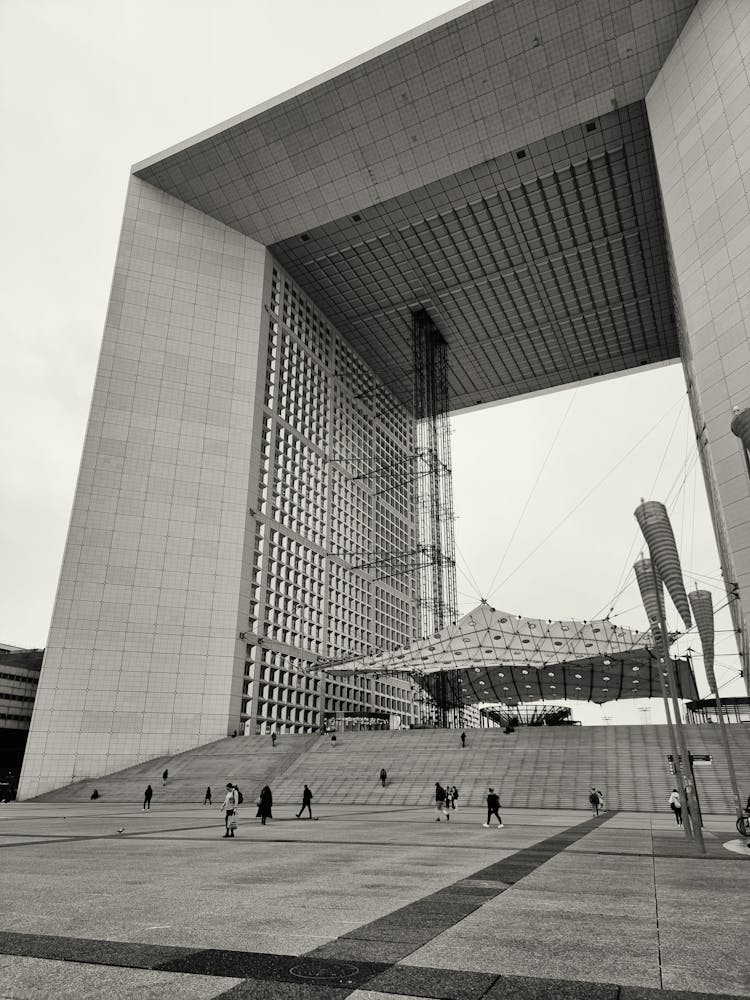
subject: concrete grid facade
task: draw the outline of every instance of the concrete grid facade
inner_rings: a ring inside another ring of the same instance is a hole
[[[359,570],[352,554],[365,538],[368,553],[414,530],[410,496],[382,501],[355,464],[364,453],[409,451],[409,316],[424,308],[449,344],[452,395],[457,409],[677,359],[684,363],[725,578],[738,586],[736,626],[745,632],[750,599],[750,495],[739,444],[730,434],[731,408],[750,405],[748,315],[750,280],[750,12],[744,0],[557,0],[541,9],[525,0],[475,1],[297,90],[137,166],[132,176],[74,508],[21,785],[22,796],[225,735],[244,722],[306,728],[328,708],[323,677],[308,670],[314,659],[398,642],[413,630],[413,595]],[[328,693],[345,705],[408,705],[407,691],[358,691],[351,685]]]

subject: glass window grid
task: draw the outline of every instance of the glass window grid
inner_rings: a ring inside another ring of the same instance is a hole
[[[374,471],[378,465],[393,467],[402,459],[406,470],[414,442],[411,419],[389,391],[378,384],[372,372],[279,268],[273,267],[269,301],[270,319],[258,499],[260,513],[269,519],[267,542],[259,529],[255,538],[256,568],[252,576],[249,620],[266,641],[293,647],[308,655],[355,656],[377,645],[397,645],[412,639],[415,622],[413,582],[395,578],[375,591],[370,572],[355,569],[363,554],[414,545],[408,514],[414,511],[413,491],[405,484],[386,491],[375,506],[372,495],[396,478]],[[260,652],[256,723],[276,722],[295,731],[317,725],[317,710],[306,703],[308,689],[298,689],[296,677],[310,662],[288,652],[264,646]],[[412,700],[410,683],[400,682],[398,697],[356,680],[338,687],[335,710],[394,709],[408,714]],[[247,677],[244,708],[250,711],[254,682]],[[336,469],[325,458],[339,459]]]

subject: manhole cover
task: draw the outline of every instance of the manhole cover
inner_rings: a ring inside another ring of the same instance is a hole
[[[290,970],[291,974],[298,978],[310,981],[349,981],[360,972],[359,967],[353,964],[338,963],[307,962],[301,965],[293,966]]]

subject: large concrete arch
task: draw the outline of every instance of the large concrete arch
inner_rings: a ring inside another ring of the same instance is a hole
[[[295,427],[268,402],[278,334],[308,368],[333,421],[339,412],[354,445],[406,450],[409,436],[409,336],[411,311],[425,308],[449,345],[453,405],[459,409],[682,358],[726,581],[736,589],[735,622],[742,641],[750,605],[750,492],[738,441],[730,434],[731,407],[750,405],[750,14],[745,3],[722,0],[553,0],[542,9],[526,0],[475,1],[325,76],[138,165],[133,171],[72,518],[20,790],[23,797],[232,732],[264,678],[291,693],[320,640],[366,642],[378,613],[399,642],[413,629],[412,594],[375,586],[331,552],[331,531],[353,537],[370,499],[343,465],[323,486],[337,513],[325,512],[318,542],[306,536],[310,482],[287,511],[273,511],[266,461],[281,428],[312,466],[325,450],[314,429]],[[268,560],[280,532],[321,574],[320,608],[297,627],[263,621],[263,601],[275,584]],[[375,535],[413,530],[409,507],[376,512]]]

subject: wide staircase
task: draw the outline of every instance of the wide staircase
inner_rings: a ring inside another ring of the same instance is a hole
[[[668,765],[669,741],[667,726],[560,727],[520,727],[512,736],[499,729],[467,730],[467,745],[462,749],[457,730],[413,730],[338,734],[335,746],[327,736],[281,736],[274,749],[268,736],[228,738],[173,757],[161,757],[103,778],[91,779],[40,796],[37,801],[87,800],[95,786],[106,801],[141,802],[145,785],[151,782],[158,802],[202,803],[206,786],[211,785],[215,801],[220,800],[226,781],[236,782],[250,802],[265,782],[271,786],[275,803],[300,802],[302,786],[307,782],[314,792],[314,806],[329,804],[396,805],[428,805],[433,802],[435,780],[459,787],[459,805],[483,805],[490,784],[498,790],[503,806],[525,808],[588,808],[588,792],[592,784],[605,793],[607,809],[665,812],[668,795],[675,782]],[[734,813],[731,788],[718,726],[687,726],[689,748],[693,754],[711,754],[712,764],[694,768],[701,805],[706,813]],[[750,794],[750,725],[727,727],[742,795]],[[383,766],[389,774],[386,787],[382,789],[378,774]],[[161,773],[169,768],[168,785],[162,788]]]
[[[335,746],[324,736],[288,768],[272,787],[276,801],[295,801],[306,781],[314,791],[315,803],[337,803],[395,805],[430,804],[434,799],[434,781],[457,785],[460,805],[484,805],[489,785],[498,791],[504,806],[524,808],[587,808],[591,784],[604,791],[607,808],[640,811],[663,811],[675,782],[667,760],[670,750],[667,726],[562,727],[522,727],[506,737],[501,729],[467,730],[467,744],[463,750],[456,730],[408,730],[400,732],[339,734]],[[725,757],[717,726],[688,726],[688,745],[692,754],[711,754],[712,764],[694,767],[702,810],[708,813],[735,813]],[[729,738],[741,793],[750,794],[750,726],[729,726]],[[382,789],[379,779],[381,766],[388,772],[387,786]]]
[[[302,735],[280,739],[274,748],[269,737],[256,736],[227,738],[175,755],[158,757],[103,777],[86,779],[37,797],[34,801],[87,801],[95,788],[105,802],[142,803],[146,786],[151,783],[154,793],[154,803],[203,803],[207,786],[211,788],[214,803],[222,803],[227,782],[237,784],[247,802],[254,800],[265,783],[273,784],[277,778],[317,741],[317,736]],[[163,770],[168,770],[167,785],[162,784]]]

